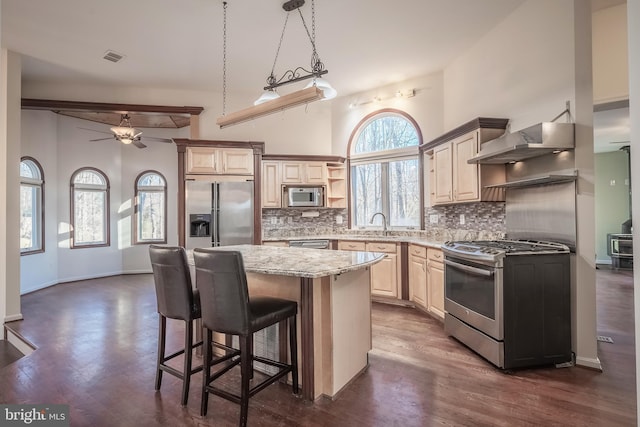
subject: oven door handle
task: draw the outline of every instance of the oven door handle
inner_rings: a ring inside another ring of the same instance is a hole
[[[493,271],[486,270],[462,264],[445,259],[445,264],[464,271],[477,275],[489,277],[494,275]]]

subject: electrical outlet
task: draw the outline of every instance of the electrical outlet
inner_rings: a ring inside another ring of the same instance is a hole
[[[336,224],[343,224],[343,219],[342,215],[336,215],[335,220],[336,220]]]
[[[616,181],[614,180],[610,180],[610,186],[614,186],[616,185]]]
[[[429,217],[429,222],[432,224],[437,224],[438,222],[438,214],[431,214]]]
[[[460,225],[464,225],[465,223],[465,216],[464,214],[460,214],[459,219],[459,221]]]

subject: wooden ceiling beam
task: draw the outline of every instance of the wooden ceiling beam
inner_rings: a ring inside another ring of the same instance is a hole
[[[121,114],[133,112],[148,113],[171,114],[187,114],[191,116],[198,116],[203,111],[203,107],[187,106],[167,106],[153,105],[131,104],[106,103],[54,100],[22,98],[22,109],[43,110],[91,111],[108,112],[112,112]]]

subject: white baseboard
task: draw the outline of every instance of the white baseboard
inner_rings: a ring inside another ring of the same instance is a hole
[[[21,313],[13,315],[7,316],[6,316],[4,320],[5,323],[19,320],[23,320],[23,317]]]
[[[15,347],[23,354],[27,356],[34,352],[36,347],[32,344],[26,340],[16,334],[10,329],[6,329],[7,341]]]
[[[602,366],[600,361],[599,358],[588,358],[577,356],[576,359],[576,365],[598,370],[602,372]]]
[[[609,265],[613,264],[612,263],[611,259],[596,259],[596,264]]]

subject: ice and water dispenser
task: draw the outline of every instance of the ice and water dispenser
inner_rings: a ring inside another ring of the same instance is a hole
[[[211,214],[190,214],[190,237],[211,237],[210,230],[211,218]]]

